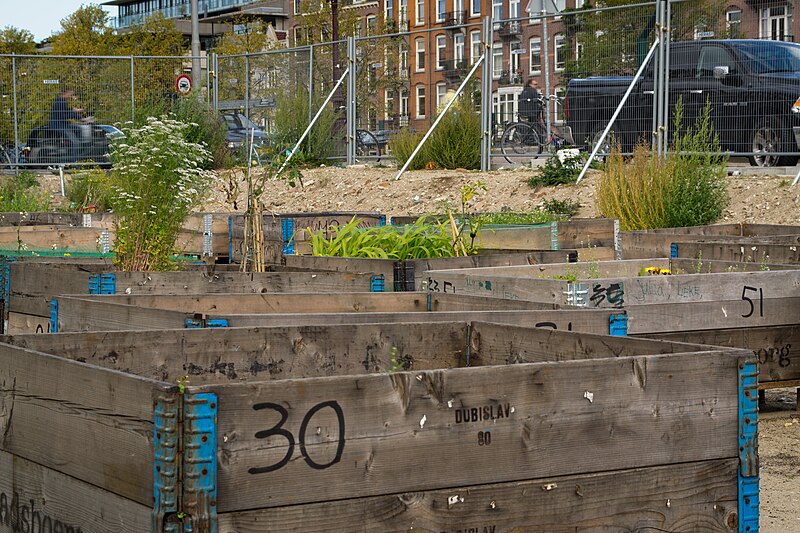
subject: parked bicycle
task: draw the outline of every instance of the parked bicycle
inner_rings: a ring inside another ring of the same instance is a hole
[[[551,126],[551,131],[548,136],[545,119],[546,99],[540,97],[541,109],[537,120],[532,121],[518,115],[518,120],[508,124],[504,127],[500,144],[501,150],[506,160],[510,163],[519,162],[519,156],[527,155],[536,158],[546,149],[549,153],[554,153],[566,147],[568,143],[566,139],[558,134],[555,126]]]
[[[25,164],[29,150],[23,145],[20,146],[18,151],[14,144],[9,144],[0,148],[0,169],[5,170],[13,170],[19,165]]]

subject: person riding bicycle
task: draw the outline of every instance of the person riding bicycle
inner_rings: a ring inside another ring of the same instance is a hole
[[[67,136],[69,130],[75,131],[77,137],[81,139],[81,132],[73,123],[73,121],[80,121],[84,110],[80,108],[72,107],[71,102],[74,98],[74,90],[67,88],[60,92],[54,101],[51,110],[48,125],[51,131]]]
[[[520,95],[519,104],[519,116],[534,124],[540,123],[542,108],[541,95],[538,90],[538,84],[535,78],[529,78],[525,87]]]

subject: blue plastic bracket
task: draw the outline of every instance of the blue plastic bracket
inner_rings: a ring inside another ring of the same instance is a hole
[[[184,323],[184,327],[189,329],[202,328],[203,326],[203,322],[202,318],[198,318],[186,318]]]
[[[426,311],[429,312],[431,311],[432,297],[431,293],[429,292],[428,291],[427,298]]]
[[[288,218],[282,219],[283,255],[292,255],[295,253],[294,232],[295,223],[294,219]]]
[[[183,486],[182,511],[192,519],[184,526],[184,533],[199,531],[205,533],[214,533],[218,531],[216,506],[217,496],[216,486],[217,474],[217,460],[216,456],[218,399],[214,393],[184,394],[183,425]]]
[[[378,226],[381,227],[385,226],[386,224],[386,215],[380,215],[379,220]]]
[[[738,406],[739,452],[738,497],[739,533],[753,533],[759,530],[759,481],[758,436],[758,369],[756,357],[741,358],[738,364],[738,385],[739,397]]]
[[[670,248],[670,258],[677,258],[678,256],[678,244],[676,243],[671,243]]]
[[[382,274],[376,275],[371,276],[370,281],[370,292],[385,292],[385,276]]]
[[[178,533],[182,531],[182,524],[173,520],[167,523],[169,517],[176,515],[179,510],[178,495],[179,477],[179,458],[181,434],[179,426],[179,416],[181,397],[174,395],[163,394],[154,399],[154,449],[155,453],[154,468],[154,507],[151,513],[151,530],[155,532]]]
[[[88,294],[116,294],[116,274],[105,273],[103,274],[93,274],[89,277],[88,286]]]
[[[227,319],[207,319],[199,315],[197,315],[190,318],[185,318],[184,323],[184,327],[188,329],[215,328],[225,328],[229,327],[229,323]]]
[[[627,336],[628,328],[628,319],[627,314],[615,314],[610,316],[609,323],[609,335],[614,336]]]
[[[204,322],[204,327],[209,328],[225,328],[229,327],[228,319],[206,319]]]
[[[58,301],[54,299],[50,301],[50,312],[51,310],[50,319],[50,333],[58,333]]]

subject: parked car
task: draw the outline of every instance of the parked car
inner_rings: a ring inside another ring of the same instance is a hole
[[[237,111],[227,111],[221,113],[226,125],[226,140],[230,149],[237,150],[247,144],[252,130],[253,138],[254,143],[262,143],[268,141],[269,137],[267,133],[245,115]]]
[[[86,123],[76,128],[69,128],[63,131],[57,131],[45,126],[33,129],[28,137],[26,149],[27,154],[26,163],[41,166],[61,165],[82,162],[93,162],[103,165],[108,165],[109,140],[105,130],[96,124]]]
[[[112,125],[102,124],[98,124],[98,127],[102,129],[105,132],[106,136],[110,141],[119,138],[124,138],[125,136],[124,132]]]
[[[795,165],[800,155],[800,45],[788,42],[756,40],[703,40],[671,44],[669,62],[669,99],[671,120],[678,98],[682,100],[685,124],[692,124],[709,101],[714,129],[724,151],[752,153],[751,164],[759,166]],[[565,112],[576,141],[593,146],[632,81],[632,76],[573,78],[567,86]],[[637,83],[612,130],[624,151],[630,151],[636,142],[651,137],[654,88],[653,69],[649,68]],[[772,155],[790,151],[792,155]]]

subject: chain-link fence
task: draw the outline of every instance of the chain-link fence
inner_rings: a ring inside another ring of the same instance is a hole
[[[661,0],[596,8],[581,0],[500,0],[467,2],[434,0],[426,11],[415,12],[426,4],[401,2],[398,7],[358,18],[360,36],[335,43],[310,44],[310,34],[300,39],[292,32],[298,46],[254,54],[202,58],[204,77],[194,89],[224,117],[232,147],[245,146],[247,132],[277,150],[292,148],[325,101],[331,96],[296,157],[354,161],[391,157],[389,140],[400,131],[426,133],[481,56],[486,59],[462,92],[482,119],[482,168],[509,162],[528,165],[533,157],[552,155],[562,148],[593,149],[607,130],[599,155],[607,154],[613,142],[629,153],[639,143],[669,150],[676,131],[676,109],[681,108],[684,128],[706,112],[724,153],[748,157],[758,165],[795,164],[800,154],[800,46],[794,44],[793,1]],[[25,163],[34,165],[36,146],[59,144],[61,161],[75,159],[60,140],[38,138],[51,122],[53,103],[66,86],[75,89],[74,107],[84,108],[100,125],[124,122],[167,111],[181,98],[175,86],[177,77],[190,71],[191,58],[96,57],[82,58],[43,56],[0,56],[0,144],[28,148]],[[332,89],[348,68],[350,73],[333,95]],[[79,131],[66,144],[81,145]],[[18,150],[6,150],[13,160]]]

